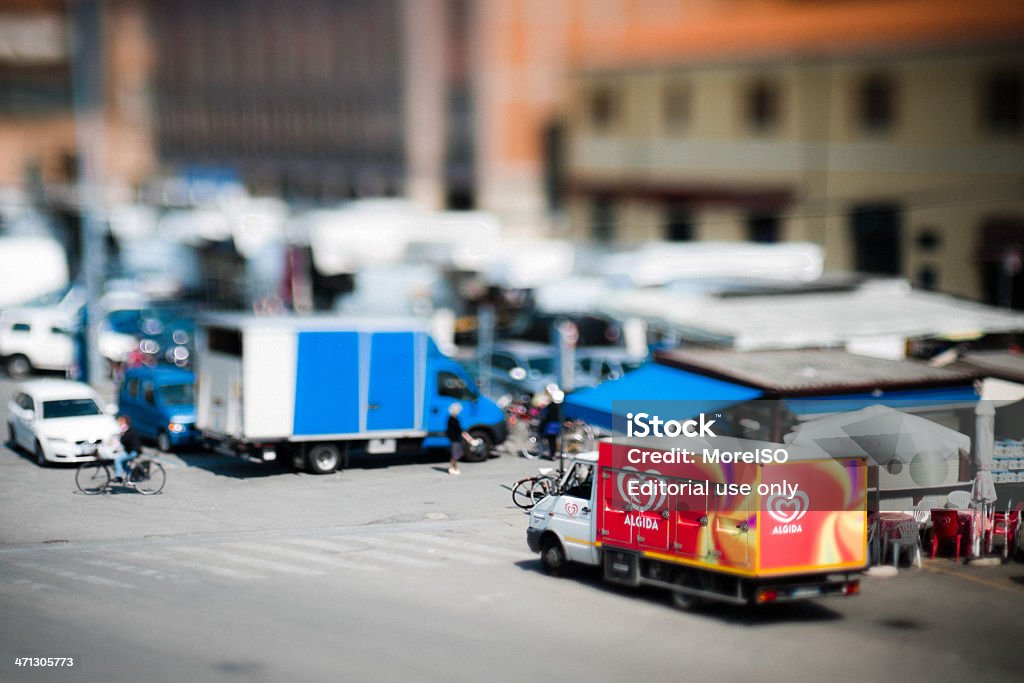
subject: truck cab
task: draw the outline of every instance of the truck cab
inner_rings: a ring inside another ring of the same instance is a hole
[[[600,560],[595,531],[596,509],[596,487],[594,483],[594,474],[597,468],[598,452],[584,452],[565,459],[559,487],[562,493],[545,497],[532,508],[530,525],[527,531],[527,539],[530,550],[541,553],[541,561],[545,571],[556,575],[565,571],[567,561],[588,565],[597,565]]]

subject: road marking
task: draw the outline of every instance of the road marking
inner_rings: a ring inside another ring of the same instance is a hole
[[[170,573],[156,569],[127,564],[99,558],[86,558],[81,561],[90,565],[112,569],[119,572],[134,574],[159,580],[182,580],[181,575]]]
[[[360,537],[358,541],[359,545],[344,544],[326,540],[302,538],[288,540],[288,542],[329,550],[336,550],[341,548],[354,559],[359,558],[369,558],[385,564],[389,563],[420,568],[437,568],[441,566],[441,562],[420,558],[408,557],[394,553],[395,549],[390,547],[376,539],[368,537]]]
[[[493,564],[506,560],[522,560],[525,555],[500,548],[437,536],[407,532],[399,532],[397,533],[388,533],[387,537],[396,537],[408,540],[417,544],[442,546],[445,552],[464,557],[477,564]]]
[[[78,582],[83,582],[95,585],[114,588],[125,588],[132,589],[136,587],[135,585],[87,574],[82,574],[68,570],[59,569],[33,562],[24,561],[13,563],[17,566],[26,569],[30,569]]]
[[[227,546],[248,550],[285,556],[294,560],[300,560],[308,562],[318,563],[355,571],[378,571],[378,567],[351,560],[344,559],[336,555],[320,554],[289,548],[267,544],[238,542],[240,543],[228,543]]]
[[[177,551],[211,556],[225,561],[248,565],[260,569],[303,576],[322,576],[325,572],[300,566],[238,554],[234,552],[203,546],[195,547],[171,547],[167,548]]]
[[[924,565],[922,569],[929,572],[947,575],[955,577],[982,585],[1018,595],[1024,594],[1024,588],[1020,588],[1013,585],[965,574],[934,566],[930,566]]]
[[[138,559],[146,559],[158,562],[182,566],[194,571],[200,571],[235,580],[254,580],[265,579],[262,575],[245,572],[214,564],[208,564],[195,560],[190,560],[183,558],[170,557],[165,554],[161,555],[126,552],[121,552],[122,555]]]

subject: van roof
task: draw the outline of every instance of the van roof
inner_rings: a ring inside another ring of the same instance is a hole
[[[125,373],[125,379],[132,378],[146,379],[154,381],[158,384],[187,383],[189,384],[194,383],[194,374],[192,371],[170,366],[160,366],[154,368],[144,367],[132,368]]]

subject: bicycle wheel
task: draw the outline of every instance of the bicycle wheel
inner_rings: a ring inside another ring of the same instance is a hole
[[[531,477],[520,480],[517,482],[512,491],[512,495],[513,501],[516,506],[525,510],[529,510],[533,507],[534,503],[532,492],[533,483],[535,478]]]
[[[523,446],[522,451],[523,457],[532,460],[541,457],[548,457],[549,453],[549,448],[547,440],[535,433],[531,433],[527,438]]]
[[[140,493],[144,495],[152,495],[160,492],[165,484],[166,477],[164,468],[159,462],[146,458],[132,463],[129,480],[133,487]]]
[[[76,485],[81,492],[87,495],[96,495],[105,491],[110,481],[110,470],[99,460],[84,463],[77,468],[75,480]]]
[[[557,488],[557,482],[554,478],[545,476],[535,477],[530,493],[534,506],[544,498],[555,493]]]

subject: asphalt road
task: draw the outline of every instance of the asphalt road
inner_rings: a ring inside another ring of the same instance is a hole
[[[940,559],[890,579],[865,579],[862,596],[753,609],[716,606],[689,613],[675,610],[663,592],[611,588],[587,571],[562,580],[545,576],[525,543],[526,516],[512,506],[506,484],[531,472],[536,464],[508,455],[481,464],[465,464],[461,477],[448,476],[445,461],[425,456],[408,465],[366,459],[350,470],[323,477],[206,454],[162,455],[169,471],[165,492],[151,498],[125,491],[91,498],[75,492],[73,468],[39,468],[27,458],[0,446],[0,680],[357,680],[521,681],[525,680],[668,681],[708,678],[728,680],[1019,680],[1024,666],[1019,620],[1024,603],[1024,565],[965,567]],[[73,657],[71,668],[16,667],[16,657]],[[5,417],[10,383],[0,379],[0,417]]]

